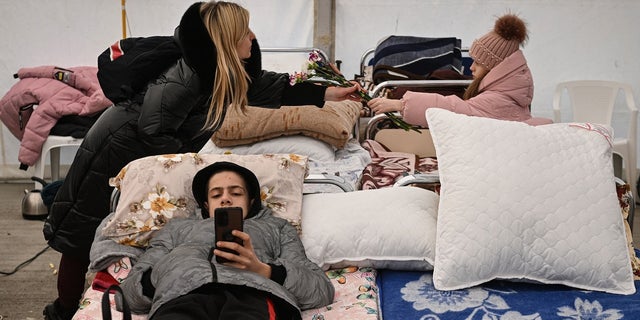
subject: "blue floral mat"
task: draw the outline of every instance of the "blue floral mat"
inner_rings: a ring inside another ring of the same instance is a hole
[[[382,320],[404,319],[439,320],[449,319],[454,320],[488,320],[571,319],[593,319],[604,320],[627,319],[640,319],[640,281],[636,281],[636,293],[632,295],[620,295],[591,291],[581,290],[560,285],[548,285],[496,280],[469,289],[452,291],[438,291],[433,287],[432,272],[416,272],[379,270],[377,278],[381,308]]]

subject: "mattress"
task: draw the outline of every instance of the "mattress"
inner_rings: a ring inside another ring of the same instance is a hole
[[[302,316],[303,320],[333,319],[372,320],[379,319],[378,308],[378,291],[376,283],[376,270],[369,268],[348,267],[339,269],[328,270],[326,273],[335,288],[334,302],[325,307],[303,311]],[[126,278],[131,268],[130,258],[123,258],[97,274],[93,279],[91,287],[86,290],[81,301],[79,309],[74,316],[73,320],[93,320],[102,319],[101,300],[104,294],[105,289],[111,285],[121,282]],[[122,315],[116,308],[112,293],[110,299],[111,313],[115,319],[119,319]],[[147,315],[132,315],[132,320],[147,320]]]
[[[495,280],[469,289],[450,291],[439,291],[434,288],[431,272],[418,272],[379,270],[377,280],[380,293],[381,319],[437,319],[441,320],[478,319],[608,319],[638,319],[640,312],[640,281],[635,281],[636,293],[632,295],[621,295],[592,291],[580,290],[560,285],[553,285]]]

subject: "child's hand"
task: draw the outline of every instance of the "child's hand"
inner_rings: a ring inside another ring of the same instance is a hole
[[[267,264],[260,261],[256,255],[252,245],[250,236],[246,233],[238,230],[233,230],[232,235],[243,240],[243,245],[234,242],[222,241],[218,241],[215,247],[229,249],[234,251],[238,254],[223,251],[218,249],[214,249],[214,255],[226,258],[230,262],[225,262],[224,265],[231,266],[240,269],[254,272],[263,276],[267,279],[271,277],[271,267]]]
[[[387,112],[394,112],[403,110],[403,105],[401,100],[390,99],[386,98],[374,98],[368,102],[368,105],[375,114],[379,114]]]

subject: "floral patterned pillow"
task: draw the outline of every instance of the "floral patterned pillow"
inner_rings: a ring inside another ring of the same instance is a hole
[[[300,230],[303,182],[307,172],[308,157],[292,154],[264,154],[260,155],[210,154],[185,153],[150,156],[133,161],[123,168],[117,176],[110,181],[111,185],[120,190],[120,196],[113,217],[102,231],[104,236],[109,237],[122,244],[145,248],[154,231],[161,229],[169,219],[180,217],[200,216],[195,200],[192,195],[191,185],[194,175],[201,169],[212,163],[219,161],[229,161],[246,167],[255,173],[261,185],[261,197],[263,204],[273,210],[274,215],[286,219]]]

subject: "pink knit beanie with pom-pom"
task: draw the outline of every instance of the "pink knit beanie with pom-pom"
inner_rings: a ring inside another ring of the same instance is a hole
[[[506,14],[496,20],[494,29],[488,33],[474,41],[470,49],[469,54],[474,61],[490,70],[500,63],[507,57],[519,49],[520,45],[527,40],[528,36],[525,22],[517,16],[513,14]]]

